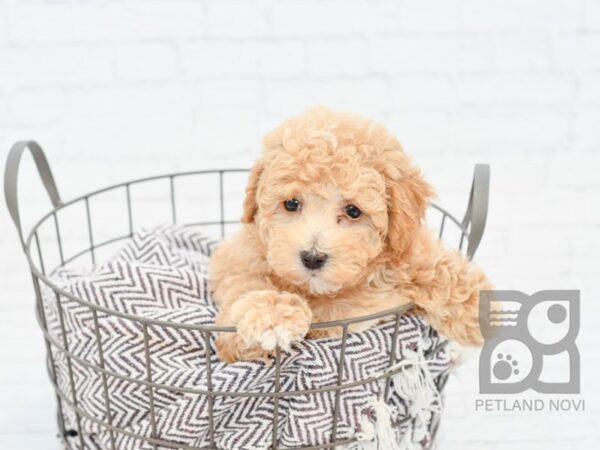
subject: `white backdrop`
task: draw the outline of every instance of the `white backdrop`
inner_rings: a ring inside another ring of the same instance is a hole
[[[475,411],[477,362],[475,358],[454,377],[448,386],[448,403],[440,449],[564,450],[597,448],[600,438],[600,360],[599,279],[600,215],[600,2],[593,0],[478,0],[350,1],[346,0],[200,1],[0,0],[0,153],[3,158],[13,140],[36,138],[47,151],[63,199],[130,178],[193,168],[248,166],[259,153],[261,135],[281,120],[317,103],[373,116],[393,130],[438,190],[440,202],[459,215],[464,210],[473,164],[483,161],[492,165],[491,203],[487,231],[476,259],[499,288],[529,291],[554,288],[582,289],[582,325],[578,342],[582,357],[582,395],[586,400],[586,413],[484,413]],[[32,287],[12,224],[2,206],[0,222],[0,449],[54,449],[54,402],[44,370],[42,337],[34,322]],[[49,207],[28,161],[24,162],[20,194],[28,224]]]

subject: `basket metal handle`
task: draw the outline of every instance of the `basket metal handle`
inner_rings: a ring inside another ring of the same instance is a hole
[[[468,206],[462,222],[462,226],[469,231],[469,235],[467,253],[469,260],[473,257],[481,241],[485,228],[487,218],[489,199],[490,175],[490,166],[487,164],[476,164],[473,177]]]
[[[34,141],[30,140],[28,141],[19,141],[14,144],[9,151],[5,167],[4,186],[4,191],[6,203],[12,219],[16,227],[24,250],[26,250],[26,244],[23,235],[21,224],[17,191],[18,185],[18,175],[20,162],[23,154],[26,149],[30,151],[32,155],[44,187],[51,201],[54,208],[61,206],[62,202],[55,183],[51,170],[44,152],[39,144]]]

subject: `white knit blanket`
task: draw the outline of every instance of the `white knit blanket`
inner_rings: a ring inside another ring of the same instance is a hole
[[[146,327],[136,321],[99,311],[96,318],[90,308],[64,297],[60,297],[60,309],[55,293],[44,289],[44,306],[51,335],[62,346],[64,337],[73,356],[70,367],[63,353],[54,351],[58,385],[67,399],[63,404],[67,429],[80,430],[83,434],[69,439],[84,440],[86,448],[149,449],[167,447],[160,442],[199,448],[211,446],[211,438],[215,448],[242,450],[270,448],[273,443],[273,419],[275,401],[273,397],[230,397],[216,396],[212,398],[212,433],[209,424],[210,399],[205,395],[184,390],[207,390],[207,359],[212,363],[212,390],[232,392],[275,392],[275,366],[257,362],[222,363],[216,357],[212,333],[207,348],[204,332],[191,329],[150,325]],[[341,391],[339,402],[339,420],[334,434],[333,424],[336,396],[334,390],[282,397],[277,406],[277,447],[281,448],[322,445],[336,439],[360,439],[353,447],[426,449],[430,441],[429,431],[441,405],[435,382],[447,373],[450,363],[446,349],[430,353],[441,341],[430,327],[417,316],[405,316],[400,323],[395,355],[399,372],[384,400],[385,382],[377,381],[355,385]],[[216,244],[194,229],[174,226],[139,232],[126,242],[121,250],[107,261],[87,270],[62,269],[53,275],[53,282],[76,297],[115,312],[184,325],[213,324],[217,312],[208,288],[207,270],[210,253]],[[325,338],[303,341],[282,357],[280,376],[282,390],[288,392],[334,387],[338,381],[341,339]],[[343,371],[343,384],[350,384],[383,374],[389,366],[395,324],[388,322],[366,331],[348,334]],[[110,432],[100,423],[109,423],[121,430],[157,439],[157,446],[119,431]],[[150,379],[157,384],[183,389],[178,391],[161,388],[150,389],[142,383]],[[84,413],[77,418],[69,409],[67,401],[76,404]],[[105,373],[86,366],[103,363]],[[70,371],[76,394],[73,398]],[[147,353],[150,360],[150,372],[146,360]]]

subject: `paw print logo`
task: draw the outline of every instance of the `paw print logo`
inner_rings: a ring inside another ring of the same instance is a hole
[[[500,380],[505,380],[509,379],[512,375],[519,375],[518,362],[517,360],[513,358],[511,354],[505,356],[501,353],[498,353],[497,357],[497,361],[494,365],[492,369],[495,377]]]
[[[489,379],[492,384],[504,386],[509,385],[514,385],[522,382],[532,370],[534,357],[528,347],[520,341],[513,339],[507,339],[497,344],[493,350],[490,361],[490,368]]]
[[[483,291],[480,295],[480,324],[485,340],[480,359],[479,381],[481,393],[517,393],[529,389],[533,389],[541,393],[579,393],[580,385],[579,362],[579,353],[575,342],[579,329],[579,291],[542,291],[530,296],[517,291]],[[568,364],[560,364],[565,370],[564,378],[552,382],[544,381],[544,361],[550,362],[554,358],[561,361],[568,360]]]

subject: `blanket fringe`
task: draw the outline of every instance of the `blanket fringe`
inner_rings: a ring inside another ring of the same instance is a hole
[[[396,438],[396,431],[393,425],[397,416],[397,410],[389,405],[383,395],[371,402],[369,406],[373,417],[363,416],[360,423],[361,430],[355,434],[357,442],[343,448],[347,450],[421,450],[424,442],[428,442],[430,438],[428,426],[434,413],[442,412],[442,399],[430,371],[425,358],[422,345],[417,345],[415,350],[406,344],[403,348],[403,360],[387,369],[384,373],[400,369],[398,373],[392,377],[393,387],[395,391],[401,398],[406,399],[409,406],[409,416],[413,418],[408,424],[408,428],[402,441],[398,444]]]
[[[404,348],[404,359],[390,370],[401,369],[392,379],[394,388],[398,395],[402,398],[410,400],[410,407],[409,414],[415,418],[426,412],[441,412],[442,404],[442,400],[432,375],[429,369],[421,346],[419,345],[416,349],[412,349],[408,346]]]

